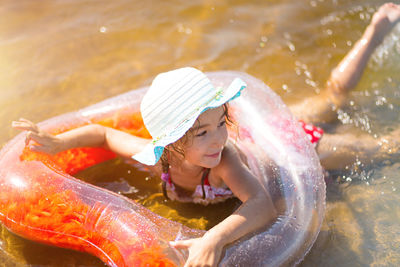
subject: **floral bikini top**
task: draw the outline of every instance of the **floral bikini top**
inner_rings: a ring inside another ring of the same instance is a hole
[[[170,173],[162,173],[161,177],[162,181],[162,187],[164,196],[168,199],[175,200],[181,202],[191,202],[206,205],[222,202],[235,196],[229,188],[217,188],[210,185],[208,177],[210,170],[208,168],[204,170],[201,181],[201,184],[196,186],[195,192],[189,192],[186,190],[173,183],[171,177]]]

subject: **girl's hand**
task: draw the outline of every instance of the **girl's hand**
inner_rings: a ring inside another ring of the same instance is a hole
[[[177,249],[188,249],[189,253],[189,256],[184,266],[185,267],[199,266],[216,267],[220,259],[222,251],[222,246],[218,245],[218,243],[214,240],[210,240],[205,237],[200,238],[170,242],[171,246]]]
[[[28,120],[22,118],[18,121],[12,121],[12,128],[16,129],[28,131],[26,136],[25,143],[27,145],[29,145],[30,141],[36,142],[28,147],[33,151],[38,152],[44,152],[50,154],[55,154],[62,151],[62,147],[63,143],[61,139],[46,132],[41,130],[36,124]]]

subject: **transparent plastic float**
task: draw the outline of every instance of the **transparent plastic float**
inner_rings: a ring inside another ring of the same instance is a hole
[[[50,245],[86,252],[96,256],[110,266],[183,266],[188,253],[170,247],[167,241],[199,237],[205,232],[189,228],[155,214],[131,200],[120,195],[92,185],[72,177],[79,171],[117,156],[103,148],[79,148],[66,151],[53,156],[32,152],[25,147],[25,134],[21,133],[5,145],[0,153],[0,221],[10,231],[25,238]],[[274,223],[257,232],[249,235],[226,247],[220,266],[288,266],[298,264],[310,249],[319,233],[325,210],[325,185],[319,160],[314,149],[297,122],[278,96],[261,81],[245,73],[228,71],[207,73],[215,87],[228,85],[236,77],[242,78],[248,85],[240,97],[230,103],[231,114],[238,128],[230,130],[230,136],[246,155],[251,170],[271,194],[280,215]],[[79,111],[54,117],[39,124],[44,130],[56,134],[90,123],[98,123],[112,127],[143,137],[150,137],[144,127],[139,114],[140,101],[148,87],[114,97]]]

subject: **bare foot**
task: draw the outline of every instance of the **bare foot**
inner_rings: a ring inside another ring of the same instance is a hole
[[[374,27],[378,43],[379,41],[380,43],[385,36],[385,35],[389,33],[393,28],[396,24],[400,22],[400,5],[398,5],[391,3],[386,3],[381,6],[375,13],[371,21],[370,25]]]

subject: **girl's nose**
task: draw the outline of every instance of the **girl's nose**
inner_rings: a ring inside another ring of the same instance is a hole
[[[215,135],[214,141],[214,145],[219,148],[224,146],[226,142],[228,135],[227,130],[225,129],[223,130],[217,131],[217,133]]]

